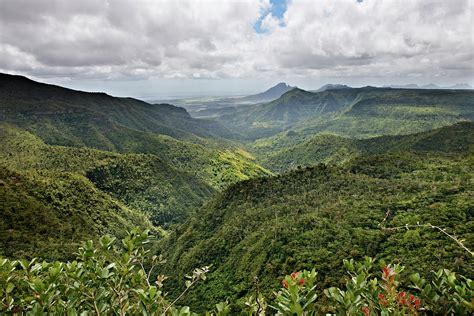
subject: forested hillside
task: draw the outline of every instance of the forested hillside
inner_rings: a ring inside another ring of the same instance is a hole
[[[317,133],[326,132],[342,136],[363,138],[386,135],[409,134],[428,130],[452,124],[459,121],[472,120],[474,116],[474,92],[470,90],[421,90],[366,87],[364,88],[352,88],[332,89],[320,92],[311,92],[298,89],[294,89],[284,94],[278,99],[268,103],[235,108],[232,112],[215,113],[216,119],[235,132],[240,134],[243,139],[256,140],[259,147],[264,146],[268,149],[283,142],[303,141]]]
[[[474,0],[318,0],[159,0],[119,1],[0,0],[0,316],[116,316],[439,316],[474,316]]]
[[[277,285],[279,275],[315,266],[319,272],[318,281],[322,287],[344,284],[344,270],[339,267],[341,258],[361,258],[366,255],[405,265],[408,273],[416,269],[428,272],[442,266],[473,277],[472,256],[455,242],[438,230],[426,225],[436,225],[463,241],[468,248],[474,248],[473,193],[473,154],[469,153],[456,154],[399,152],[376,155],[361,156],[338,167],[319,166],[301,169],[270,178],[250,180],[236,184],[207,203],[194,218],[175,231],[162,246],[168,258],[167,271],[181,278],[191,267],[213,264],[214,269],[207,280],[188,296],[194,306],[203,308],[204,302],[228,299],[237,301],[250,293],[254,285],[253,277],[257,276],[261,283],[260,290],[269,295]]]
[[[164,280],[158,273],[169,275],[169,297],[176,300],[184,291],[187,305],[200,312],[220,301],[231,302],[215,308],[229,311],[239,311],[258,286],[259,295],[271,301],[283,275],[316,267],[319,275],[303,272],[305,282],[316,282],[314,306],[325,306],[319,312],[333,310],[332,302],[338,296],[322,292],[332,286],[345,287],[347,265],[341,266],[342,259],[368,260],[365,256],[407,267],[399,278],[406,283],[410,274],[417,271],[430,281],[433,277],[430,271],[445,268],[472,278],[474,274],[470,249],[474,248],[473,193],[474,142],[472,92],[360,88],[331,89],[314,93],[295,88],[272,102],[226,109],[230,114],[218,115],[216,120],[193,119],[184,109],[166,104],[152,104],[129,98],[116,98],[103,94],[81,92],[34,82],[22,77],[2,75],[0,81],[0,191],[2,198],[0,221],[0,256],[11,258],[71,259],[77,246],[86,239],[96,240],[103,234],[126,238],[122,245],[127,249],[135,247],[131,240],[140,236],[137,230],[127,234],[133,227],[149,229],[158,237],[142,255],[139,271],[158,259],[153,254],[163,254],[167,262],[145,277],[142,271],[136,275],[143,298],[151,277],[158,277],[158,287]],[[108,264],[100,270],[101,277],[117,267],[107,259],[93,259],[93,244],[83,244],[81,261]],[[182,281],[191,270],[200,281],[202,271],[209,277],[189,293]],[[132,294],[135,311],[150,303]],[[285,278],[286,284],[302,281],[294,273]],[[64,286],[70,276],[66,270],[57,286]],[[111,248],[104,236],[100,252]],[[0,273],[12,273],[1,270],[13,262],[2,260]],[[119,262],[136,270],[139,264],[128,262]],[[193,269],[210,265],[210,272]],[[63,308],[58,304],[48,303],[49,308]]]
[[[254,176],[265,174],[265,170],[254,164],[252,156],[218,135],[231,137],[228,131],[213,121],[197,120],[190,117],[184,109],[167,104],[154,105],[131,98],[118,98],[99,93],[88,93],[35,82],[24,77],[0,74],[0,122],[6,122],[31,132],[48,144],[75,147],[86,147],[125,153],[140,153],[153,154],[176,168],[191,174],[215,188],[222,188],[231,183]]]
[[[276,172],[283,172],[297,167],[315,165],[319,163],[334,164],[340,164],[346,162],[355,157],[360,155],[377,154],[409,150],[423,152],[465,153],[474,151],[474,122],[461,122],[450,126],[419,133],[406,135],[388,136],[383,136],[365,139],[357,139],[338,136],[330,134],[318,134],[303,142],[293,146],[283,147],[279,150],[275,148],[273,153],[267,153],[261,152],[262,156],[261,163],[266,167]]]
[[[184,109],[168,104],[151,104],[132,98],[121,98],[113,97],[104,93],[91,93],[67,89],[62,87],[35,82],[24,77],[4,74],[0,74],[0,91],[1,109],[3,116],[2,120],[14,122],[19,125],[42,134],[45,141],[62,145],[86,145],[103,149],[109,149],[115,142],[107,139],[111,131],[118,128],[124,128],[146,132],[152,132],[170,136],[179,139],[186,139],[199,142],[199,137],[213,137],[224,136],[232,139],[232,134],[219,124],[211,121],[192,119]]]
[[[171,105],[154,105],[130,98],[115,98],[104,94],[81,92],[35,82],[23,77],[1,74],[0,79],[0,143],[1,189],[5,198],[1,214],[2,232],[0,238],[0,252],[11,257],[34,256],[57,258],[70,253],[85,238],[109,233],[118,236],[134,226],[150,227],[151,223],[165,227],[182,222],[214,192],[238,181],[268,174],[266,170],[256,164],[252,156],[232,142],[220,137],[230,134],[218,124],[210,121],[192,119],[185,110]]]

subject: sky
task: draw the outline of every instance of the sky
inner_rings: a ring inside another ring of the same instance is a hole
[[[458,83],[474,84],[474,0],[133,0],[0,0],[0,72],[24,75],[37,80],[89,91],[101,91],[120,96],[130,96],[149,99],[205,95],[242,95],[261,91],[281,81],[307,89],[315,89],[327,83],[338,83],[356,86],[417,83],[447,85]]]

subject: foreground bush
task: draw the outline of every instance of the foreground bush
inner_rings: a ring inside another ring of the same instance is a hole
[[[176,308],[173,303],[167,300],[162,289],[165,276],[158,276],[152,281],[151,276],[156,265],[162,262],[161,258],[155,256],[148,258],[149,250],[145,249],[150,240],[149,231],[132,230],[117,246],[115,238],[108,236],[101,237],[97,246],[91,241],[86,242],[78,249],[77,258],[74,262],[44,262],[0,259],[0,295],[1,301],[0,312],[8,312],[12,314],[27,313],[33,315],[54,314],[80,315],[84,314],[105,315],[134,315],[138,314],[149,315],[165,314],[176,315],[190,315],[189,308]],[[204,280],[207,268],[194,270],[187,283],[189,287],[200,280]]]
[[[148,231],[133,230],[118,244],[115,238],[108,236],[101,237],[97,246],[91,241],[86,242],[79,248],[76,261],[70,262],[46,262],[0,259],[0,313],[36,315],[52,314],[69,315],[194,315],[188,307],[180,307],[187,291],[196,283],[205,280],[209,267],[195,269],[186,282],[186,290],[173,300],[168,299],[163,289],[164,276],[153,274],[156,265],[164,261],[158,256],[149,257],[150,236]],[[403,267],[397,265],[384,267],[381,272],[374,268],[374,259],[366,258],[364,262],[343,261],[349,275],[345,289],[329,288],[324,290],[325,300],[318,300],[317,276],[316,270],[295,272],[283,279],[281,289],[267,302],[259,292],[254,296],[249,296],[241,312],[250,315],[276,314],[281,315],[315,315],[324,310],[340,315],[415,315],[427,313],[465,315],[473,312],[473,300],[474,282],[445,269],[434,273],[431,281],[424,280],[419,274],[411,275],[409,284],[401,284],[399,277]],[[215,305],[214,310],[206,315],[229,315],[231,311],[229,303],[223,302]],[[321,301],[328,302],[323,307]]]

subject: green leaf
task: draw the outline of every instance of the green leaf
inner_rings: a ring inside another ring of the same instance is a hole
[[[9,282],[6,287],[6,293],[8,294],[12,292],[15,287],[15,285],[13,283]]]

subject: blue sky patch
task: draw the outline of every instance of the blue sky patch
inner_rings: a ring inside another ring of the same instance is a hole
[[[262,27],[262,21],[270,14],[275,18],[279,20],[280,21],[279,25],[281,26],[285,26],[285,24],[283,20],[284,13],[286,12],[287,8],[287,4],[288,0],[270,0],[270,4],[271,4],[270,8],[266,9],[267,10],[262,10],[261,14],[259,18],[254,25],[254,30],[258,33],[265,33],[269,31],[263,28]]]

